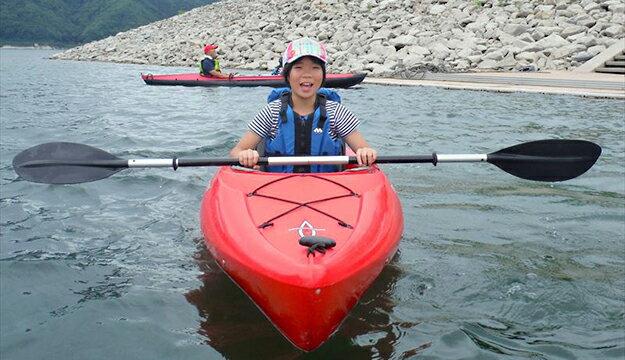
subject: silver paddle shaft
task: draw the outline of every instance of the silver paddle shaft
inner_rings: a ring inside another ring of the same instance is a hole
[[[357,163],[354,156],[282,156],[278,157],[259,158],[259,164],[274,166],[279,165],[291,165],[334,164],[338,165],[342,164]],[[419,161],[416,161],[415,157],[407,156],[401,160],[393,156],[384,156],[378,157],[377,163],[427,162],[441,163],[446,162],[483,162],[487,161],[488,154],[436,154],[431,156],[419,156]],[[170,167],[177,168],[180,166],[186,166],[197,165],[202,161],[199,159],[195,160],[181,159],[174,158],[172,159],[128,159],[128,168]],[[232,158],[215,159],[214,165],[236,165],[238,161]]]

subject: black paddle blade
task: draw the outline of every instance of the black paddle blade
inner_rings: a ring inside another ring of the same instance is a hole
[[[25,180],[38,183],[57,184],[72,184],[93,181],[108,177],[127,167],[127,161],[116,157],[102,150],[82,144],[63,142],[54,142],[38,145],[23,151],[13,158],[13,167],[17,174]]]
[[[584,173],[594,165],[601,153],[601,147],[594,143],[582,140],[541,140],[525,143],[506,148],[487,155],[487,161],[505,171],[520,178],[537,181],[545,181],[554,182],[572,179]]]

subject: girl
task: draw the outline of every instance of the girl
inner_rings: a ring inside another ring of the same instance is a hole
[[[327,51],[323,45],[309,38],[301,38],[288,44],[282,58],[284,68],[282,73],[291,90],[286,95],[267,104],[248,126],[249,129],[230,153],[231,157],[238,158],[241,165],[254,168],[259,158],[259,153],[254,149],[264,140],[266,155],[343,155],[343,140],[356,154],[359,165],[372,165],[376,159],[376,151],[369,146],[367,142],[357,129],[359,121],[349,110],[337,102],[328,100],[324,97],[317,94],[324,82],[326,74]],[[327,166],[297,167],[269,167],[267,171],[288,172],[319,172],[330,171]]]

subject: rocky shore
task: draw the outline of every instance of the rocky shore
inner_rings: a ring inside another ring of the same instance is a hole
[[[227,69],[269,70],[274,68],[287,42],[302,36],[314,37],[326,44],[330,57],[330,72],[368,72],[371,76],[406,77],[424,70],[446,72],[509,70],[570,70],[585,62],[625,36],[625,3],[621,0],[551,0],[529,1],[489,0],[364,0],[360,1],[332,0],[265,0],[225,0],[220,2],[194,9],[185,13],[68,50],[52,57],[61,59],[184,66],[195,66],[203,56],[202,47],[206,44],[219,44],[221,65]]]

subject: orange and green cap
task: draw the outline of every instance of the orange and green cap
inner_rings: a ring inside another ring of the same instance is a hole
[[[317,58],[327,64],[327,52],[324,46],[320,43],[309,38],[304,37],[293,41],[287,45],[287,47],[282,57],[283,66],[293,62],[302,57],[307,56],[311,56]]]

